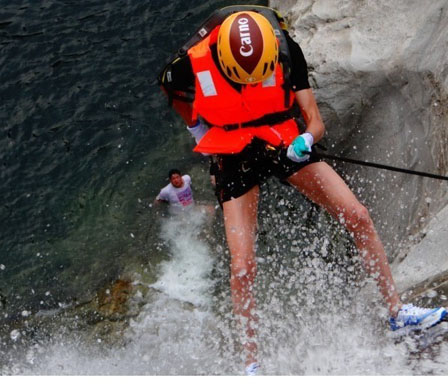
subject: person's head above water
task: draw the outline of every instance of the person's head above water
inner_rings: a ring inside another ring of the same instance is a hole
[[[171,169],[168,174],[170,182],[174,187],[178,188],[182,187],[184,182],[183,183],[182,175],[180,171],[176,169]]]

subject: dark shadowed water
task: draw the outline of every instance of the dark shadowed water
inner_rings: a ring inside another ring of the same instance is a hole
[[[2,0],[0,10],[0,218],[0,294],[9,316],[25,309],[53,307],[76,298],[81,299],[95,289],[118,275],[128,264],[138,264],[148,256],[147,250],[151,247],[151,213],[148,205],[165,182],[168,168],[179,167],[187,171],[195,164],[199,165],[205,160],[191,153],[191,141],[180,121],[169,108],[155,81],[157,75],[167,59],[214,9],[246,1],[91,1],[38,1]],[[208,187],[202,193],[200,188],[196,192],[200,197],[213,198]]]

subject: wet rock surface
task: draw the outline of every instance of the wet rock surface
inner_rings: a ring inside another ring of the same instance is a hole
[[[440,297],[444,305],[448,307],[447,295],[448,277],[448,207],[445,207],[438,215],[434,217],[426,227],[420,233],[420,237],[417,242],[408,248],[403,250],[393,265],[393,271],[399,290],[412,291],[411,295],[423,293],[427,291],[426,295],[432,300],[436,300]]]
[[[327,133],[323,141],[332,154],[443,175],[448,172],[447,139],[448,107],[448,77],[446,52],[448,44],[448,4],[444,1],[421,2],[416,0],[361,2],[354,0],[307,0],[303,1],[271,1],[270,5],[276,7],[289,20],[291,36],[301,45],[308,63],[310,79],[326,125]],[[448,257],[446,253],[448,236],[436,235],[439,228],[430,236],[431,221],[448,202],[447,182],[339,163],[335,165],[370,210],[388,253],[390,260],[394,260],[394,273],[397,277],[400,291],[411,298],[422,297],[421,302],[448,305],[446,300],[447,264]],[[434,293],[434,283],[440,292]],[[433,242],[428,246],[428,237]],[[418,269],[418,262],[424,267]]]
[[[141,299],[149,290],[145,284],[132,283],[128,280],[118,279],[100,290],[92,300],[81,303],[75,303],[70,307],[43,311],[39,311],[35,313],[22,313],[22,316],[4,323],[0,335],[0,342],[2,346],[0,350],[0,365],[10,365],[10,362],[22,355],[23,351],[27,351],[61,340],[70,340],[80,344],[91,344],[91,340],[96,340],[98,348],[120,347],[126,343],[124,335],[131,319],[136,317],[144,303]]]
[[[448,271],[439,274],[411,287],[403,294],[403,298],[420,306],[426,307],[443,306],[448,308]]]

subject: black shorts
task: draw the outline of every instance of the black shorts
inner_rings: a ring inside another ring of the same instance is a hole
[[[312,154],[308,160],[300,163],[292,161],[286,156],[287,148],[283,147],[273,147],[265,142],[255,138],[242,152],[232,155],[221,155],[217,156],[217,165],[214,172],[216,177],[216,195],[221,206],[225,202],[243,195],[255,186],[260,184],[271,176],[275,176],[283,182],[290,176],[309,164],[319,161],[317,157]]]

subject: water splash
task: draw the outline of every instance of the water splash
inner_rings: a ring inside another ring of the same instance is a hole
[[[359,271],[359,264],[341,231],[327,216],[318,211],[312,212],[314,225],[303,224],[304,213],[309,207],[303,201],[288,207],[290,214],[286,216],[277,210],[266,220],[260,219],[259,258],[259,271],[256,283],[258,325],[257,329],[259,356],[263,375],[382,375],[447,374],[446,362],[448,350],[445,344],[424,353],[416,353],[414,340],[410,337],[397,344],[387,329],[387,312],[383,307],[375,285]],[[231,310],[230,293],[228,287],[228,255],[215,249],[205,240],[209,235],[205,229],[210,228],[207,216],[202,212],[189,213],[188,220],[182,217],[163,219],[160,235],[169,251],[166,260],[159,265],[159,277],[143,299],[145,303],[137,317],[131,320],[119,346],[109,345],[98,338],[92,338],[89,343],[68,333],[57,335],[51,343],[37,342],[1,373],[78,375],[82,374],[149,375],[243,375],[243,355]],[[266,241],[280,231],[283,237],[275,242]],[[280,229],[276,232],[264,231],[272,226]],[[297,239],[293,247],[289,238]],[[301,240],[302,235],[308,239],[306,243]]]
[[[211,276],[214,260],[206,243],[198,238],[207,219],[206,214],[198,209],[194,209],[184,213],[172,216],[164,220],[161,227],[161,237],[167,243],[170,250],[170,260],[161,263],[160,268],[160,276],[157,282],[150,286],[163,292],[171,298],[191,303],[197,306],[210,306],[213,283]]]

